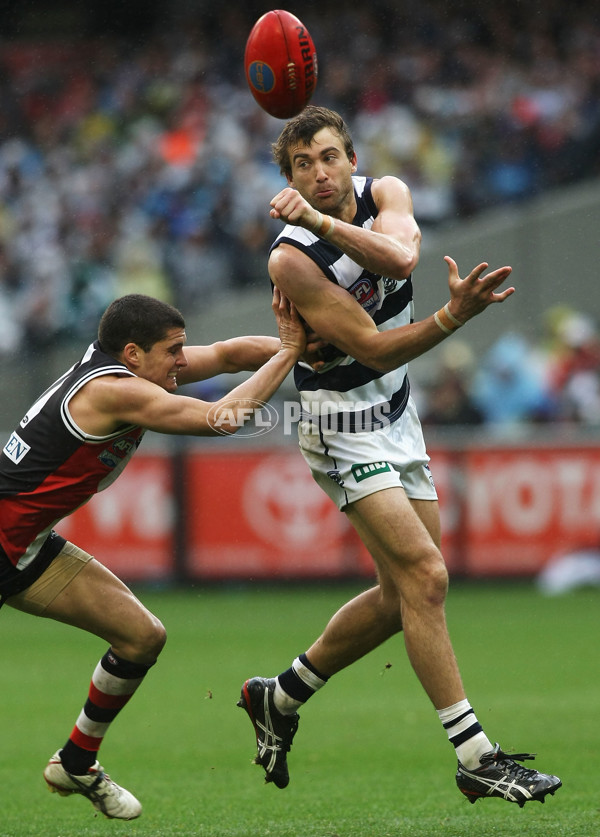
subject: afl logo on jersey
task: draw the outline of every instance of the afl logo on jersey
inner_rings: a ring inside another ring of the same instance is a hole
[[[364,276],[347,289],[353,295],[357,301],[365,311],[369,312],[379,304],[379,295],[372,281],[368,278]]]
[[[122,460],[129,456],[137,446],[137,440],[128,437],[117,439],[109,448],[102,451],[98,458],[106,467],[113,468]]]

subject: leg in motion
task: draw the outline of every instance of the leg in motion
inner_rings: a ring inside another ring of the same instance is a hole
[[[375,509],[363,503],[352,512],[355,516],[354,524],[379,566],[384,562],[396,579],[400,600],[406,649],[413,668],[433,704],[455,750],[458,762],[456,780],[459,788],[472,803],[483,796],[496,796],[522,805],[529,800],[544,800],[547,793],[553,794],[562,785],[558,777],[522,767],[517,761],[534,757],[528,754],[509,755],[503,752],[497,743],[493,748],[465,695],[458,666],[446,625],[445,602],[447,587],[447,574],[440,551],[438,502],[411,500],[412,514],[402,511],[403,502],[401,493],[394,498],[397,505],[395,516],[387,516],[378,501],[380,495],[373,495]]]
[[[95,668],[86,700],[68,740],[51,758],[44,771],[44,778],[50,790],[64,796],[80,794],[89,799],[94,807],[108,818],[131,819],[138,817],[142,809],[138,800],[128,791],[111,780],[97,760],[97,753],[109,726],[133,695],[156,660],[165,642],[165,633],[160,621],[146,609],[120,580],[93,558],[69,581],[53,599],[42,608],[34,600],[36,589],[7,601],[12,607],[62,622],[95,634],[111,644]],[[43,587],[45,579],[42,575],[38,587]]]
[[[244,683],[238,705],[246,710],[253,724],[256,736],[257,752],[254,762],[265,769],[266,782],[272,782],[279,788],[285,788],[289,782],[287,756],[299,723],[298,709],[325,684],[330,676],[360,658],[402,628],[398,607],[382,603],[382,584],[360,594],[337,611],[326,626],[324,633],[307,652],[294,659],[291,666],[276,678],[253,677]],[[312,663],[312,656],[319,658],[318,650],[323,644],[327,646],[327,675]]]
[[[254,678],[245,683],[239,705],[246,709],[255,727],[258,747],[256,762],[264,767],[268,781],[275,781],[278,787],[285,787],[289,780],[286,757],[298,724],[298,710],[331,676],[360,658],[397,632],[403,629],[407,654],[414,670],[434,706],[458,758],[457,784],[472,802],[481,796],[495,795],[522,804],[528,799],[541,799],[561,786],[556,777],[525,769],[517,763],[520,757],[507,755],[491,744],[466,697],[446,623],[445,610],[448,576],[439,548],[439,515],[437,501],[410,501],[402,488],[393,488],[370,495],[346,508],[350,520],[374,559],[380,584],[351,600],[334,615],[319,638],[276,679]],[[489,780],[492,772],[497,777],[492,789]],[[501,772],[505,783],[497,781]],[[510,783],[510,792],[502,791]],[[278,724],[283,734],[277,736]]]
[[[141,814],[141,804],[130,792],[113,782],[98,762],[97,754],[103,739],[111,723],[129,700],[149,670],[148,666],[119,659],[110,648],[99,662],[93,674],[88,696],[70,736],[63,748],[53,755],[44,771],[44,777],[50,790],[65,796],[75,793],[81,793],[91,801],[95,808],[110,818],[133,819]]]

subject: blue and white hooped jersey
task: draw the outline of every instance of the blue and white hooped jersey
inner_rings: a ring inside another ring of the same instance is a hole
[[[404,412],[409,396],[409,387],[406,364],[388,372],[379,372],[363,365],[349,355],[343,355],[334,348],[331,359],[319,373],[301,361],[297,364],[294,371],[295,383],[302,400],[303,418],[319,422],[325,415],[330,430],[337,425],[341,432],[355,432],[372,430],[396,420]],[[391,279],[364,269],[333,244],[298,226],[286,225],[271,249],[282,243],[297,247],[316,263],[328,279],[348,291],[371,317],[380,331],[410,324],[414,318],[413,297],[411,276],[404,280]],[[353,224],[370,230],[378,212],[371,193],[373,178],[353,176],[357,210]]]

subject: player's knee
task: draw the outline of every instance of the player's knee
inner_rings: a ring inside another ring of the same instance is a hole
[[[158,656],[162,650],[166,642],[166,630],[162,623],[157,617],[152,614],[148,614],[148,616],[137,632],[136,643],[138,646],[138,654],[148,661],[153,662]]]
[[[430,603],[434,605],[442,605],[446,598],[449,583],[448,572],[442,557],[440,553],[436,550],[426,561],[421,562],[420,569],[422,588],[425,599]]]
[[[431,543],[419,549],[412,552],[409,562],[405,563],[399,578],[399,587],[403,601],[409,600],[435,606],[443,605],[448,589],[448,573],[442,556],[438,549]]]

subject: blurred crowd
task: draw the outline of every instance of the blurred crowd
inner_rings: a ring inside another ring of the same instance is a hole
[[[442,344],[439,366],[433,378],[416,397],[421,403],[422,419],[424,426],[478,426],[505,431],[525,424],[538,426],[551,422],[571,423],[596,428],[600,425],[600,333],[594,320],[588,314],[557,304],[543,313],[543,339],[535,343],[521,334],[509,332],[501,336],[481,358],[476,358],[468,343],[457,337]]]
[[[249,94],[243,74],[243,50],[248,31],[265,6],[251,2],[212,6],[132,40],[107,37],[0,41],[0,354],[39,350],[68,340],[88,339],[108,301],[134,290],[171,301],[188,313],[208,304],[223,289],[266,285],[266,253],[279,225],[268,218],[268,202],[283,184],[269,151],[283,123],[264,114]],[[417,220],[424,229],[504,203],[526,200],[550,188],[600,174],[600,22],[594,0],[501,3],[434,0],[373,0],[368,4],[308,3],[301,15],[319,48],[320,74],[314,101],[340,110],[352,127],[361,170],[374,176],[396,172],[412,189]],[[571,346],[561,331],[572,312],[554,312],[556,322],[546,324],[555,346],[531,352],[514,334],[506,347],[497,345],[469,383],[478,397],[464,409],[484,421],[503,420],[498,411],[545,420],[565,415],[580,421],[600,421],[596,324],[587,321],[590,344]],[[465,369],[449,357],[444,382],[432,395],[429,421],[448,410],[450,381]],[[494,399],[494,389],[510,386],[511,398]]]

